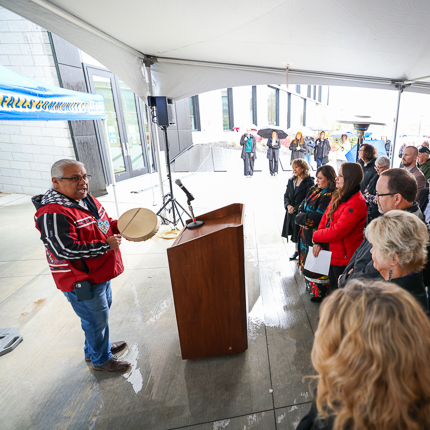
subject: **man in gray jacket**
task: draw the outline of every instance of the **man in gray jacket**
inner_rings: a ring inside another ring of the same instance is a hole
[[[417,184],[417,192],[415,200],[419,201],[419,195],[422,189],[426,188],[426,180],[424,175],[421,171],[417,166],[418,153],[418,149],[413,146],[407,146],[403,152],[402,159],[402,163],[403,167],[411,173],[415,177]]]
[[[417,190],[417,184],[413,175],[404,169],[396,168],[382,172],[376,185],[376,199],[378,203],[379,211],[384,214],[392,210],[404,210],[414,214],[423,220],[424,218],[417,202],[414,202]],[[347,281],[354,278],[363,277],[375,278],[381,275],[374,267],[371,252],[372,244],[365,238],[354,254],[339,279],[339,288],[344,287]]]

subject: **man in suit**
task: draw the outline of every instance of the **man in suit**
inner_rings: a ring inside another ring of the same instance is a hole
[[[418,153],[418,149],[413,146],[407,146],[403,152],[402,159],[402,163],[403,167],[412,174],[415,178],[417,182],[417,186],[418,190],[417,191],[416,200],[418,201],[421,190],[426,187],[426,180],[424,175],[421,171],[417,166]]]
[[[423,221],[423,215],[418,204],[415,200],[416,195],[417,185],[413,175],[407,172],[406,169],[394,168],[382,172],[376,184],[376,199],[380,213],[383,214],[393,210],[402,210],[414,214]],[[345,268],[343,273],[339,279],[339,287],[343,288],[347,282],[351,279],[362,277],[375,278],[379,276],[379,272],[374,268],[371,251],[373,245],[365,238],[357,250],[356,250],[349,263]]]

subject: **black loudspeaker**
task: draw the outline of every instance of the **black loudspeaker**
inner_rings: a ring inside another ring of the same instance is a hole
[[[148,96],[149,107],[155,107],[156,109],[157,122],[159,126],[167,126],[176,125],[174,104],[174,100],[169,98],[157,96]]]

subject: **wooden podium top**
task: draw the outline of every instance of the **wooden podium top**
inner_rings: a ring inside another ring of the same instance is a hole
[[[237,227],[244,224],[244,204],[236,203],[196,217],[197,220],[204,221],[205,224],[200,228],[189,230],[191,229],[183,228],[183,229],[171,247],[173,247],[180,245],[190,241],[213,233],[229,227]],[[186,223],[192,222],[192,220],[187,220]]]

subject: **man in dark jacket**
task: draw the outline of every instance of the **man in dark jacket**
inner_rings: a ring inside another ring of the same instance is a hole
[[[394,168],[381,173],[376,186],[376,193],[378,205],[380,212],[384,214],[392,210],[404,210],[410,212],[423,219],[423,215],[418,205],[414,200],[417,192],[417,185],[414,176],[404,169]],[[379,276],[379,272],[373,267],[373,262],[371,252],[372,245],[366,238],[356,251],[339,279],[339,287],[343,288],[348,280],[360,277],[366,277],[375,278]]]
[[[85,335],[84,360],[92,363],[93,369],[113,373],[125,372],[130,366],[130,362],[118,360],[115,354],[124,349],[127,344],[123,341],[110,344],[108,318],[112,300],[110,280],[122,273],[124,269],[119,248],[121,241],[116,221],[109,218],[103,206],[94,198],[88,194],[88,183],[91,176],[87,174],[83,164],[73,160],[58,160],[51,169],[53,187],[43,195],[36,196],[32,199],[37,211],[35,217],[36,227],[39,231],[46,250],[47,260],[56,285],[64,294],[81,320],[81,325]]]
[[[424,175],[426,179],[426,187],[428,187],[428,181],[430,178],[430,161],[429,157],[430,153],[430,149],[426,146],[422,146],[418,151],[419,152],[418,159],[419,168]]]

